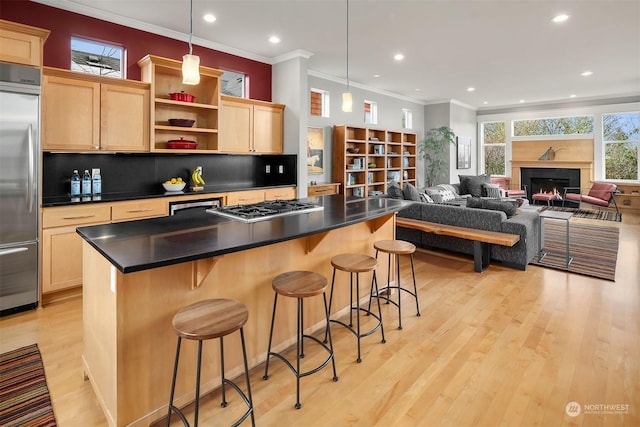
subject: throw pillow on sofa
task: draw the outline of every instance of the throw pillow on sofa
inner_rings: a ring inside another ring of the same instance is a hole
[[[387,192],[387,194],[389,198],[398,199],[404,199],[403,191],[402,190],[397,182],[393,181],[388,185]]]
[[[494,184],[483,184],[483,195],[490,198],[497,199],[503,198],[502,197],[502,191],[499,186],[500,185]]]
[[[420,201],[420,195],[418,191],[415,186],[410,183],[406,183],[403,188],[402,192],[405,200],[416,201]]]
[[[516,214],[517,204],[511,201],[505,201],[490,199],[484,199],[477,197],[472,197],[467,199],[466,207],[492,210],[496,210],[504,212],[508,217],[510,217]]]
[[[474,197],[479,197],[483,196],[482,189],[483,184],[490,184],[490,175],[485,174],[483,175],[474,176],[464,175],[459,175],[460,183],[460,195],[469,194]]]

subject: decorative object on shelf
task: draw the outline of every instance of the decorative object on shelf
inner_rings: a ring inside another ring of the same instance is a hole
[[[403,171],[403,178],[404,180],[408,180],[409,178],[408,171],[404,170],[406,171]]]
[[[563,148],[558,148],[560,149],[555,150],[551,147],[549,147],[542,156],[540,156],[538,160],[545,161],[549,160],[550,161],[554,160],[556,152],[563,150]]]
[[[169,119],[168,121],[171,126],[182,127],[191,127],[195,124],[195,120],[187,119],[180,119],[172,118],[174,119]]]
[[[349,0],[346,0],[346,75],[347,87],[346,91],[342,95],[343,102],[342,103],[342,112],[352,112],[353,100],[351,92],[349,92]]]
[[[348,153],[355,154],[359,153],[359,148],[355,147],[348,147],[347,150]]]
[[[456,137],[457,143],[457,169],[471,169],[471,137]]]
[[[183,56],[182,70],[183,78],[183,84],[192,85],[197,85],[200,81],[199,69],[200,59],[197,55],[192,54],[193,21],[193,0],[190,0],[190,22],[189,45],[189,53]]]
[[[176,140],[171,140],[167,142],[167,148],[170,149],[195,149],[197,145],[196,141],[184,140],[182,136],[180,139]]]
[[[373,153],[379,155],[383,155],[384,153],[384,145],[378,144],[377,144],[373,146]]]
[[[194,102],[195,100],[195,96],[184,92],[185,91],[180,91],[182,92],[178,92],[170,93],[169,95],[171,100],[186,102]]]
[[[323,128],[309,127],[307,133],[307,172],[310,174],[320,174],[324,173],[323,163],[324,143],[324,132]]]
[[[435,185],[437,180],[441,178],[447,163],[448,156],[445,155],[446,148],[450,145],[455,144],[455,134],[451,128],[447,126],[443,126],[438,128],[433,128],[427,131],[425,138],[420,142],[419,151],[425,163],[425,186],[430,187]]]

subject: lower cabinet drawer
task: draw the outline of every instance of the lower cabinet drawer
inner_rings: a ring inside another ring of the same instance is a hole
[[[265,190],[250,190],[248,191],[232,192],[228,193],[226,203],[228,205],[241,205],[257,203],[265,201]]]
[[[125,202],[120,202],[112,204],[111,218],[112,222],[125,221],[129,220],[163,216],[168,215],[168,202],[162,198],[157,200],[148,200]]]
[[[42,210],[42,227],[45,228],[67,226],[73,225],[78,226],[86,224],[111,222],[111,206],[107,204],[91,204],[93,205],[79,206],[49,207]]]
[[[295,187],[289,187],[285,188],[277,188],[269,189],[265,190],[265,200],[290,200],[296,198],[296,191]]]

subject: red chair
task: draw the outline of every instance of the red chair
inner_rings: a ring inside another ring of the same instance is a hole
[[[492,184],[497,184],[501,190],[503,190],[505,197],[527,197],[527,189],[525,185],[520,189],[509,189],[509,183],[507,179],[503,177],[491,177],[490,179]]]
[[[587,195],[583,195],[580,188],[576,187],[568,187],[564,188],[563,205],[565,200],[573,201],[573,202],[590,204],[595,206],[607,208],[611,207],[611,203],[615,207],[617,214],[619,211],[614,195],[617,191],[617,185],[612,183],[598,182],[594,182]],[[568,192],[576,190],[578,192]]]

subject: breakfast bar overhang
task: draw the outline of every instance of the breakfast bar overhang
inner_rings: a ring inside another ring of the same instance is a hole
[[[310,200],[323,206],[323,210],[248,223],[200,212],[185,215],[77,228],[83,239],[83,368],[111,426],[146,425],[166,415],[176,338],[172,328],[172,318],[179,309],[197,301],[213,298],[237,299],[249,308],[249,319],[245,327],[249,365],[253,367],[265,362],[273,297],[272,278],[285,271],[308,270],[322,274],[330,280],[332,272],[330,258],[339,253],[351,252],[375,255],[374,241],[395,238],[395,214],[407,202],[383,198],[345,200],[343,196],[336,195]],[[176,392],[176,406],[184,406],[193,400],[196,345],[184,346]],[[277,318],[273,340],[275,352],[284,349],[295,343],[295,305],[285,310],[293,315]],[[206,392],[219,387],[218,350],[205,342],[203,356],[202,391]],[[321,329],[324,318],[322,301],[305,304],[305,324],[310,325],[309,331]],[[228,378],[242,373],[241,356],[237,346],[232,343],[225,358]],[[347,285],[336,288],[333,315],[348,312],[349,290]],[[361,281],[361,294],[368,295],[371,276]],[[377,277],[387,277],[386,263],[379,263]]]

